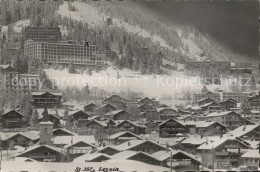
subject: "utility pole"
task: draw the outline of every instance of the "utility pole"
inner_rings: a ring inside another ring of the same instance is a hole
[[[2,144],[1,135],[0,138],[0,145],[1,157],[1,162],[2,160]]]
[[[170,168],[171,172],[172,172],[172,151],[170,149],[170,156],[171,166]]]
[[[213,172],[215,171],[214,162],[214,145],[212,148],[212,166]]]

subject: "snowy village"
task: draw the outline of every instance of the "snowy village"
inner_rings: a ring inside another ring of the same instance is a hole
[[[220,46],[208,36],[191,26],[175,26],[167,25],[148,12],[143,14],[141,8],[133,8],[132,3],[127,2],[61,1],[30,1],[0,0],[0,158],[1,162],[0,171],[25,171],[29,172],[48,171],[62,172],[99,171],[214,171],[259,171],[260,155],[260,71],[259,60],[249,60]]]

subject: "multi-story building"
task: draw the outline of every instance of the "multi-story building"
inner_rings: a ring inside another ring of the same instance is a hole
[[[25,30],[25,40],[29,40],[30,39],[35,41],[46,42],[57,42],[61,40],[61,35],[60,28],[58,27],[26,27]]]
[[[102,69],[102,67],[105,63],[105,56],[99,53],[97,45],[91,45],[87,46],[76,44],[65,42],[58,42],[54,43],[46,42],[40,42],[31,40],[27,40],[26,42],[25,40],[24,52],[25,56],[26,56],[30,59],[37,59],[42,60],[45,64],[50,65],[55,65],[53,64],[61,65],[65,67],[68,67],[70,63],[76,66],[87,66],[92,67],[98,69]]]
[[[33,92],[32,94],[33,100],[30,102],[32,103],[34,107],[38,108],[43,107],[51,108],[55,107],[59,107],[61,104],[62,93],[56,92]]]
[[[18,77],[18,72],[16,72],[12,66],[8,65],[1,65],[0,68],[0,86],[1,90],[16,90],[17,87],[15,86],[16,84],[17,83],[13,84],[14,79]]]

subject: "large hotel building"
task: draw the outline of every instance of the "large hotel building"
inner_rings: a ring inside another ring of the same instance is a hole
[[[24,52],[25,56],[26,56],[30,59],[36,58],[40,59],[46,64],[52,65],[55,64],[62,65],[67,68],[69,64],[72,63],[77,66],[85,66],[94,67],[97,69],[101,69],[105,62],[105,54],[103,53],[99,53],[98,50],[98,46],[96,45],[91,45],[87,46],[65,42],[40,42],[31,40],[27,40],[26,42],[25,40]]]

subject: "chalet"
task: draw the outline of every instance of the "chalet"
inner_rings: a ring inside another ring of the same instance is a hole
[[[56,147],[60,147],[62,148],[68,145],[82,141],[87,142],[89,144],[94,145],[96,143],[95,139],[93,135],[79,135],[81,136],[76,135],[74,136],[57,136],[52,139],[53,141],[53,145],[58,146]]]
[[[125,142],[119,145],[115,146],[118,150],[125,151],[125,150],[138,151],[147,152],[145,153],[151,154],[158,151],[166,150],[166,147],[163,146],[152,141],[148,140],[131,140],[126,142]]]
[[[69,161],[71,161],[80,156],[84,154],[86,154],[92,151],[96,148],[96,146],[87,142],[83,140],[81,140],[76,142],[65,146],[64,148],[66,149],[69,156]]]
[[[112,158],[108,155],[100,153],[88,153],[74,159],[73,162],[99,162],[106,161]]]
[[[176,118],[177,120],[177,118],[179,115],[178,116],[178,111],[172,108],[166,107],[168,108],[157,108],[157,110],[159,117],[160,120],[167,120],[172,118]]]
[[[53,146],[47,145],[36,145],[29,148],[23,152],[16,155],[14,156],[17,157],[25,157],[33,159],[38,161],[45,162],[62,162],[65,157],[64,151],[61,149]]]
[[[12,132],[8,133],[6,132],[0,133],[1,137],[1,145],[2,149],[11,149],[15,146],[29,147],[31,145],[37,143],[37,142],[39,139],[39,132],[37,131],[26,131],[24,132]]]
[[[144,125],[139,124],[135,122],[127,120],[125,120],[120,123],[116,125],[116,127],[124,130],[125,131],[129,131],[138,135],[139,134],[144,134],[145,132],[146,126]]]
[[[204,121],[197,121],[196,124],[196,132],[198,135],[209,136],[218,135],[222,135],[226,133],[227,131],[227,127],[220,123],[215,121],[210,122]]]
[[[204,93],[198,93],[194,94],[194,101],[199,103],[199,101],[205,99],[209,98],[217,102],[220,102],[220,94],[211,92],[212,91],[208,91]],[[203,102],[202,104],[204,104]]]
[[[102,116],[107,113],[113,111],[117,110],[118,109],[114,106],[110,104],[105,104],[101,105],[101,106],[96,108],[94,112],[95,115]]]
[[[131,119],[132,115],[132,113],[131,115],[128,111],[124,110],[114,110],[116,111],[112,111],[105,114],[104,117],[109,118],[107,119],[120,120],[127,120]]]
[[[240,138],[246,141],[254,140],[256,141],[260,141],[260,126],[259,124],[257,125],[243,125],[239,127],[234,130],[229,132],[230,135],[235,137]]]
[[[201,111],[205,114],[211,113],[214,112],[221,112],[222,111],[221,108],[220,104],[219,104],[215,102],[210,102],[212,103],[207,103],[200,106],[201,107]]]
[[[3,114],[2,114],[1,118],[2,118],[1,122],[2,128],[20,128],[24,127],[24,117],[26,116],[21,113],[15,110],[11,110],[9,111],[8,111]]]
[[[68,130],[64,128],[57,128],[59,129],[54,129],[53,131],[53,135],[54,137],[59,136],[72,136],[77,135],[77,134]]]
[[[186,138],[179,143],[177,149],[179,149],[187,152],[193,154],[197,154],[197,148],[201,145],[207,141],[211,141],[211,138],[207,137],[203,137],[203,135],[199,136],[200,135],[193,135],[191,136]]]
[[[242,125],[245,123],[247,124],[245,125],[250,125],[254,124],[252,122],[247,120],[242,117],[238,113],[231,111],[226,111],[224,112],[216,113],[216,112],[208,114],[207,116],[204,116],[205,120],[212,121],[216,121],[228,127],[226,129],[233,130]]]
[[[159,101],[155,100],[156,99],[151,99],[147,97],[144,98],[138,101],[139,104],[146,104],[144,103],[152,105],[157,107],[158,105],[159,107]]]
[[[81,110],[76,110],[78,111],[69,111],[69,115],[72,116],[75,121],[78,121],[82,119],[87,119],[92,116],[86,112],[85,112]]]
[[[228,161],[232,167],[237,167],[239,166],[239,160],[240,158],[250,147],[246,144],[242,142],[237,139],[230,137],[224,137],[212,142],[206,142],[197,148],[198,152],[198,154],[202,157],[202,161],[205,162],[205,166],[209,168],[212,167],[212,158],[214,159],[215,165],[214,163],[215,168],[220,169],[225,169]]]
[[[62,93],[56,92],[32,92],[32,94],[33,100],[31,102],[34,107],[38,108],[42,108],[46,106],[48,108],[60,107],[61,103]]]
[[[177,171],[186,171],[190,170],[194,171],[195,170],[199,170],[199,167],[202,163],[198,158],[193,155],[183,151],[179,150],[174,150],[170,149],[170,151],[159,151],[152,154],[151,156],[157,159],[161,162],[161,166],[170,167],[172,164],[173,169]],[[172,163],[171,164],[171,160],[172,158]],[[172,157],[171,156],[172,154]]]
[[[100,103],[105,104],[110,104],[114,106],[118,109],[124,109],[125,107],[124,99],[117,95],[113,95],[109,97],[108,97]]]
[[[170,137],[175,136],[179,133],[184,134],[182,135],[186,135],[187,131],[186,130],[186,126],[180,122],[174,119],[169,119],[169,120],[162,122],[159,126],[159,133],[160,137]]]
[[[138,108],[141,112],[145,112],[149,110],[149,111],[152,110],[156,110],[154,106],[150,104],[146,103],[139,105]]]
[[[87,112],[91,112],[89,113],[93,112],[94,112],[94,111],[98,106],[97,105],[93,103],[89,103],[88,105],[84,106],[84,111]]]
[[[142,140],[142,138],[135,134],[128,131],[123,131],[125,132],[119,132],[109,136],[106,140],[104,140],[105,143],[116,145],[126,142],[130,140],[135,140],[137,139]]]
[[[228,99],[219,103],[223,111],[224,110],[228,110],[226,111],[232,110],[232,109],[237,107],[237,103],[239,103],[237,101],[231,98]]]
[[[251,149],[253,150],[249,150],[241,156],[241,165],[244,165],[248,167],[249,168],[248,171],[255,171],[259,170],[260,158],[260,153],[258,149]]]
[[[199,106],[203,105],[207,103],[211,103],[216,101],[210,98],[203,98],[205,99],[198,100],[197,103]]]
[[[107,127],[107,123],[103,121],[99,121],[94,119],[90,121],[86,124],[87,129],[88,128],[93,129],[97,129],[101,130]]]
[[[120,152],[121,151],[117,149],[113,146],[104,146],[106,147],[102,147],[98,148],[98,149],[97,153],[101,153],[106,154],[110,156],[114,155]]]

